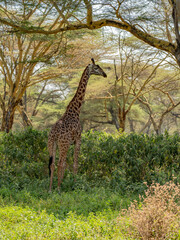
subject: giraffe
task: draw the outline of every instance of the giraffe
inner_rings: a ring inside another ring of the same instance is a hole
[[[84,71],[82,75],[76,92],[74,96],[67,107],[65,112],[61,118],[53,125],[49,134],[48,141],[48,148],[50,157],[49,160],[49,165],[50,185],[49,190],[51,193],[53,179],[53,175],[55,167],[55,161],[56,145],[58,146],[59,150],[58,173],[58,190],[60,190],[60,186],[62,182],[64,174],[67,154],[69,148],[71,144],[74,144],[74,152],[73,173],[77,175],[78,167],[78,157],[80,149],[81,143],[81,136],[80,113],[81,107],[84,100],[86,89],[87,84],[90,76],[93,75],[99,75],[105,77],[107,77],[106,73],[103,71],[99,65],[96,65],[94,60],[95,59],[91,58],[92,63],[87,66]]]

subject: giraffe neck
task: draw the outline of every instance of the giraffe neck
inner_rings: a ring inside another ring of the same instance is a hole
[[[87,85],[89,78],[90,74],[89,76],[89,69],[87,66],[83,73],[81,77],[81,79],[79,83],[79,85],[75,94],[73,98],[69,104],[67,108],[66,113],[71,113],[71,112],[73,113],[74,112],[79,115],[80,114],[80,110],[84,99]]]

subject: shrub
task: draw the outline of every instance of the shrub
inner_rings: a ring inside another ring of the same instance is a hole
[[[31,128],[28,128],[24,131],[6,134],[2,134],[0,140],[0,176],[1,174],[0,182],[0,186],[5,185],[14,184],[18,189],[24,187],[24,185],[30,184],[33,178],[40,179],[47,175],[48,170],[47,167],[47,163],[48,161],[46,144],[47,142],[47,131],[38,131]]]
[[[128,135],[124,134],[109,134],[102,132],[94,132],[90,131],[82,134],[82,143],[79,158],[79,166],[77,184],[74,184],[74,181],[68,172],[72,171],[73,161],[73,147],[70,148],[67,159],[67,170],[65,174],[64,183],[64,188],[78,188],[85,189],[89,188],[89,182],[93,186],[104,186],[109,187],[114,190],[127,191],[136,191],[143,192],[145,188],[142,183],[145,181],[150,184],[154,181],[162,184],[172,179],[173,175],[179,178],[180,166],[180,158],[179,149],[180,136],[177,134],[172,135],[166,134],[157,136],[132,133]],[[48,160],[49,160],[47,148],[47,131],[39,131],[31,128],[28,128],[24,131],[0,135],[0,185],[8,185],[12,183],[20,189],[34,180],[39,179],[43,180],[48,178]],[[56,154],[56,166],[58,159],[58,154]],[[55,172],[55,183],[57,175]]]
[[[35,162],[44,160],[44,154],[46,149],[47,141],[47,132],[45,131],[39,131],[31,128],[27,128],[25,131],[15,132],[16,133],[3,134],[0,140],[1,146],[1,150],[0,154],[2,155],[2,159],[10,164],[13,163],[31,162],[35,161]]]
[[[173,175],[178,177],[180,169],[180,160],[179,147],[180,137],[178,134],[170,135],[167,133],[159,136],[153,135],[148,136],[148,135],[132,133],[128,135],[124,134],[120,135],[112,135],[101,132],[88,132],[83,134],[81,151],[79,158],[79,172],[86,175],[90,180],[94,179],[97,183],[100,180],[109,181],[110,186],[115,189],[121,188],[125,190],[127,187],[133,190],[141,183],[145,181],[151,184],[153,180],[162,184],[172,179]]]
[[[159,183],[153,183],[145,192],[145,196],[141,198],[141,202],[139,203],[136,201],[133,202],[128,210],[129,215],[131,220],[131,229],[129,228],[130,235],[146,240],[153,239],[159,239],[157,240],[166,239],[179,239],[180,235],[180,219],[180,185],[174,183],[171,181],[161,186]]]

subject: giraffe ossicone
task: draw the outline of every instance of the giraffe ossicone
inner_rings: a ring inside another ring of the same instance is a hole
[[[92,63],[87,66],[84,71],[81,77],[78,87],[74,96],[68,105],[65,112],[61,118],[53,125],[49,134],[48,141],[48,148],[50,157],[49,160],[50,185],[50,192],[52,188],[53,177],[55,166],[55,162],[56,146],[58,146],[59,150],[58,173],[58,188],[59,190],[63,179],[65,170],[66,160],[68,150],[71,144],[75,144],[74,153],[73,173],[76,174],[78,170],[78,157],[80,149],[81,143],[81,130],[80,119],[79,119],[81,107],[84,99],[87,85],[90,75],[97,75],[107,77],[106,73],[103,70],[99,65],[96,65],[94,60],[95,59],[91,58]]]

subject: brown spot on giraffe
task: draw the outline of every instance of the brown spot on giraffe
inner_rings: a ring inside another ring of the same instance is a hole
[[[80,121],[79,117],[81,108],[85,95],[86,88],[90,75],[97,75],[107,77],[106,73],[99,66],[95,64],[94,59],[91,59],[92,63],[87,66],[84,71],[80,80],[79,85],[75,94],[73,98],[67,107],[65,112],[63,116],[53,125],[48,138],[48,148],[50,157],[49,161],[50,181],[50,192],[52,188],[53,176],[55,165],[55,159],[56,145],[58,145],[59,150],[58,173],[58,189],[59,189],[64,176],[65,167],[66,163],[66,158],[69,147],[71,144],[75,144],[74,155],[73,171],[76,175],[78,168],[78,157],[80,149],[81,141],[81,130]]]

